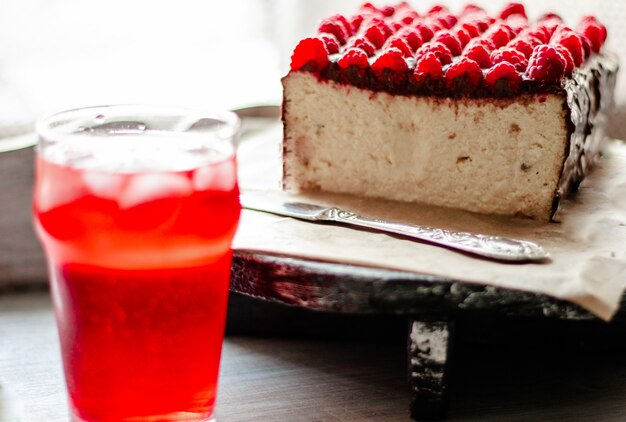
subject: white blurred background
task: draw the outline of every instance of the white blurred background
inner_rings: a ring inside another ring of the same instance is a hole
[[[8,106],[0,107],[0,113],[27,112],[35,115],[65,108],[104,103],[152,103],[185,104],[226,108],[255,103],[279,103],[281,93],[279,79],[287,70],[291,51],[300,37],[313,33],[320,19],[337,12],[352,14],[361,2],[356,0],[234,0],[224,1],[190,0],[166,1],[150,0],[109,0],[105,2],[65,0],[0,0],[0,97]],[[559,12],[572,26],[584,14],[595,14],[609,26],[611,48],[621,53],[626,35],[626,3],[618,0],[527,0],[529,15],[535,16],[549,10]],[[507,1],[475,1],[495,13]],[[423,12],[436,2],[421,0],[412,3]],[[449,0],[441,2],[458,11],[466,1]]]

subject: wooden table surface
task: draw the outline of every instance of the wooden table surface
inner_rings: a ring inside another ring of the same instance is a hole
[[[298,328],[304,335],[228,336],[224,345],[218,404],[219,421],[408,421],[404,332],[385,329],[384,322],[375,326],[340,316],[311,314],[310,325]],[[458,325],[461,339],[453,368],[452,397],[448,421],[590,421],[626,421],[626,354],[619,328],[588,323],[572,325],[562,321],[538,325],[532,321],[482,321],[478,318]],[[46,291],[0,295],[0,422],[53,422],[68,421],[60,358],[51,304]],[[347,324],[362,334],[349,336],[324,336],[318,328],[323,324],[338,327]]]

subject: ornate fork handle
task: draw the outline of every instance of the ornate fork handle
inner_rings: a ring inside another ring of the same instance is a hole
[[[341,210],[337,208],[329,208],[324,213],[324,219],[340,223],[388,232],[405,236],[492,259],[517,262],[542,260],[548,258],[549,254],[540,246],[532,242],[501,237],[461,232],[456,232],[443,229],[395,223],[363,217],[351,212]]]

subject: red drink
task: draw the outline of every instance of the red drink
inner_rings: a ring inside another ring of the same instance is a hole
[[[72,412],[76,420],[95,421],[151,420],[155,421],[208,420],[213,414],[226,311],[231,258],[230,246],[240,214],[234,156],[213,152],[210,159],[184,169],[177,168],[182,161],[168,155],[173,164],[167,170],[144,168],[136,172],[102,170],[96,164],[101,158],[66,164],[46,152],[37,157],[35,203],[35,223],[49,261],[53,297]]]

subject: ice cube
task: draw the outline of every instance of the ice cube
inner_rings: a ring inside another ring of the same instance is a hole
[[[195,190],[200,191],[207,190],[230,191],[234,188],[236,181],[236,173],[235,166],[230,162],[222,162],[224,163],[215,164],[197,169],[193,175],[193,186]]]
[[[191,194],[193,190],[191,182],[187,177],[177,174],[152,173],[131,176],[126,187],[123,189],[118,201],[120,208],[125,209],[131,208],[147,202],[174,197],[175,198],[183,197]]]
[[[88,190],[95,196],[107,199],[115,199],[120,197],[125,180],[125,175],[96,171],[86,171],[83,176],[84,182]]]
[[[36,192],[36,201],[39,212],[47,212],[57,207],[71,203],[86,195],[86,190],[79,177],[53,177],[43,177]]]

